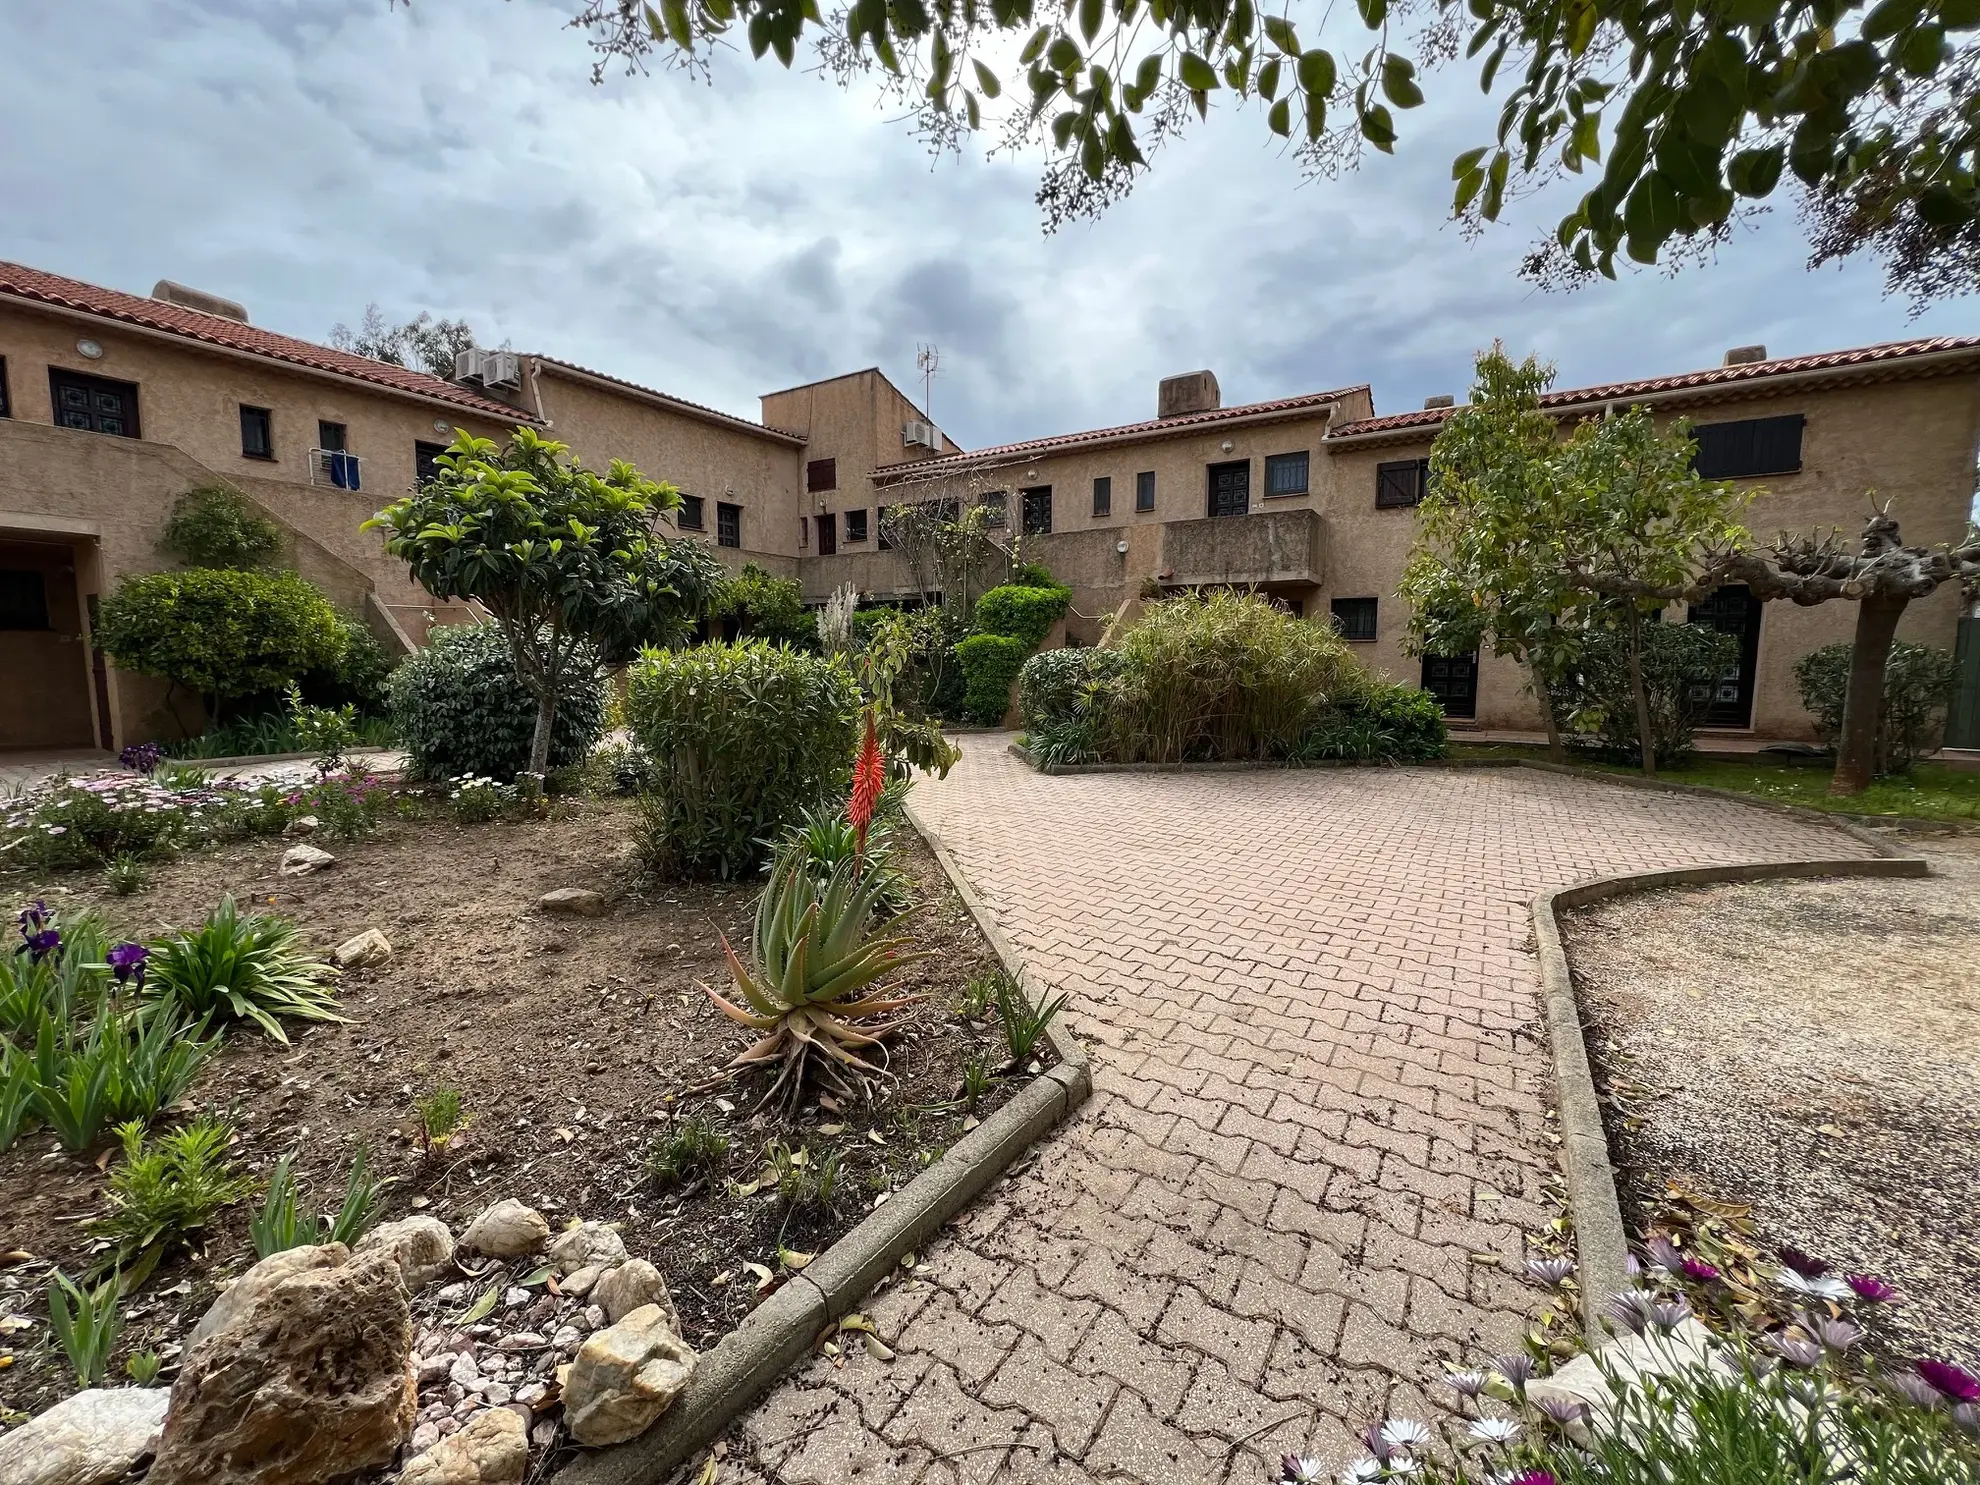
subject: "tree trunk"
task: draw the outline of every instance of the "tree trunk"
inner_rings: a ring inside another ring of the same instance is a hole
[[[1547,736],[1548,760],[1555,763],[1564,763],[1566,759],[1565,749],[1559,726],[1559,722],[1549,686],[1538,665],[1530,663],[1531,684],[1542,713]]]
[[[1643,675],[1641,646],[1642,616],[1632,601],[1628,608],[1629,672],[1638,732],[1642,771],[1646,777],[1655,778],[1657,774],[1650,707]]]
[[[1836,770],[1828,792],[1839,797],[1863,793],[1874,777],[1886,669],[1896,627],[1910,600],[1904,595],[1870,594],[1860,601],[1854,638]]]
[[[556,700],[555,687],[546,685],[538,699],[538,707],[532,739],[528,772],[532,777],[533,787],[525,792],[540,792],[543,778],[547,774]]]

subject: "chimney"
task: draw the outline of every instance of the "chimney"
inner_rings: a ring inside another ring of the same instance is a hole
[[[1764,361],[1768,358],[1765,344],[1753,344],[1731,348],[1726,351],[1723,358],[1722,365],[1727,367],[1750,364]]]
[[[1454,408],[1454,396],[1450,394],[1440,394],[1426,397],[1423,404],[1425,410]]]
[[[1158,418],[1166,418],[1220,409],[1220,391],[1214,374],[1208,369],[1161,379],[1158,388]]]
[[[153,299],[243,323],[249,323],[247,311],[240,303],[188,287],[169,280],[159,280],[150,295]]]

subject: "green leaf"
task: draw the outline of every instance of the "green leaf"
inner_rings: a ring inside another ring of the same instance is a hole
[[[1484,169],[1473,167],[1458,176],[1453,205],[1453,215],[1463,213],[1484,186],[1486,178]]]
[[[1275,57],[1262,64],[1257,75],[1257,90],[1262,97],[1269,101],[1277,97],[1281,74],[1282,65],[1279,58]]]
[[[1883,0],[1865,16],[1860,33],[1866,39],[1872,41],[1886,40],[1905,31],[1915,24],[1922,15],[1924,7],[1921,0]]]
[[[1784,162],[1784,151],[1778,147],[1744,150],[1735,155],[1728,166],[1728,179],[1733,189],[1741,195],[1757,199],[1764,198],[1772,192],[1779,180]]]
[[[1478,170],[1481,162],[1489,150],[1490,146],[1480,146],[1464,152],[1455,159],[1452,169],[1452,180],[1461,181],[1468,175]]]
[[[1327,116],[1327,103],[1324,95],[1306,94],[1305,99],[1306,134],[1309,141],[1318,141],[1325,132]]]
[[[1357,6],[1365,25],[1371,29],[1378,29],[1384,22],[1387,12],[1387,0],[1357,0]]]
[[[1080,0],[1079,9],[1079,22],[1082,34],[1089,45],[1093,42],[1100,28],[1104,13],[1104,0]]]
[[[1572,136],[1574,147],[1583,158],[1598,162],[1601,158],[1600,113],[1590,113],[1582,116],[1575,124]]]
[[[1051,37],[1052,32],[1050,26],[1040,26],[1033,33],[1021,51],[1018,60],[1020,65],[1028,66],[1037,60],[1044,50]]]
[[[662,0],[661,9],[669,37],[683,50],[692,50],[693,36],[685,4],[680,0]]]
[[[1179,60],[1177,71],[1179,79],[1185,87],[1194,92],[1206,92],[1217,88],[1219,84],[1216,72],[1207,61],[1192,52],[1185,52]]]
[[[1263,25],[1266,36],[1282,53],[1297,57],[1301,51],[1294,26],[1282,16],[1271,15],[1264,18]]]
[[[1268,113],[1268,125],[1272,132],[1282,137],[1289,137],[1291,132],[1290,109],[1290,98],[1284,98],[1274,103]]]
[[[1916,77],[1929,77],[1939,68],[1946,54],[1944,32],[1938,25],[1923,25],[1911,32],[1899,45],[1897,53],[1898,59],[1905,71]]]
[[[1152,53],[1143,59],[1137,68],[1134,86],[1138,94],[1144,97],[1151,95],[1160,82],[1162,59],[1160,53]]]
[[[995,73],[979,60],[973,60],[972,65],[978,88],[984,96],[993,100],[1001,95],[1001,82]]]
[[[1414,65],[1406,58],[1392,53],[1383,58],[1381,66],[1381,86],[1384,96],[1398,108],[1407,109],[1421,106],[1425,96],[1414,79]]]
[[[1330,52],[1317,48],[1301,55],[1298,64],[1298,75],[1301,88],[1311,97],[1316,96],[1325,98],[1331,95],[1336,84],[1337,72],[1335,61]]]
[[[1068,78],[1081,70],[1084,64],[1084,56],[1078,45],[1068,36],[1062,33],[1053,40],[1046,53],[1047,64],[1055,71]]]
[[[1494,156],[1486,175],[1486,189],[1480,212],[1489,220],[1496,220],[1503,203],[1504,192],[1510,165],[1510,155],[1506,150],[1499,150]]]
[[[1376,104],[1362,111],[1360,118],[1361,135],[1383,153],[1392,153],[1396,137],[1392,117],[1384,105]]]

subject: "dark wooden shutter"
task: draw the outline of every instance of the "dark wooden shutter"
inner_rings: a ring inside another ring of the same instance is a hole
[[[811,493],[832,491],[836,489],[836,458],[828,458],[809,461],[806,467],[806,490]]]
[[[1706,479],[1745,478],[1798,472],[1801,467],[1801,447],[1805,418],[1800,414],[1697,425],[1692,432],[1696,447],[1694,470]]]
[[[1427,480],[1428,459],[1422,459],[1383,462],[1377,465],[1376,508],[1394,508],[1414,506],[1421,502]]]

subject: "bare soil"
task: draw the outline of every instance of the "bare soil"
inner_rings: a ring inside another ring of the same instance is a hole
[[[996,961],[926,848],[903,826],[895,853],[921,904],[901,928],[926,958],[902,970],[895,984],[928,995],[892,1047],[893,1082],[876,1104],[833,1111],[810,1100],[795,1122],[754,1108],[763,1083],[715,1083],[751,1035],[716,1013],[699,985],[726,986],[719,932],[746,954],[755,886],[642,882],[630,854],[632,811],[621,801],[560,802],[550,820],[461,827],[444,817],[393,818],[358,843],[322,842],[340,859],[332,870],[294,880],[277,873],[285,841],[251,842],[159,867],[145,891],[118,899],[80,877],[14,885],[7,897],[43,896],[67,913],[95,906],[133,936],[196,923],[223,897],[295,919],[323,952],[370,927],[382,929],[396,950],[385,967],[347,972],[340,985],[347,1025],[291,1025],[289,1047],[237,1027],[187,1100],[236,1120],[240,1165],[262,1175],[292,1148],[309,1211],[336,1210],[354,1149],[363,1144],[377,1172],[391,1177],[384,1218],[431,1212],[458,1232],[488,1202],[513,1196],[543,1211],[555,1227],[578,1217],[620,1222],[630,1252],[654,1262],[668,1280],[689,1342],[705,1350],[755,1303],[751,1261],[778,1268],[778,1247],[814,1252],[842,1234],[1005,1098],[1018,1077],[998,1081],[973,1115],[957,1100],[961,1068],[973,1058],[998,1066],[1006,1054],[996,1019],[964,1023],[955,1013],[960,990]],[[48,1334],[44,1293],[52,1266],[80,1275],[98,1253],[85,1224],[102,1213],[107,1151],[72,1156],[41,1131],[0,1156],[0,1355],[0,1408],[35,1413],[74,1388]],[[252,1264],[252,1199],[222,1213],[195,1252],[171,1257],[126,1308],[127,1329],[112,1370],[132,1351],[174,1349],[224,1281]],[[644,1171],[648,1147],[690,1114],[712,1118],[731,1141],[724,1174],[663,1191]],[[825,1212],[790,1212],[770,1190],[737,1195],[758,1179],[769,1140],[807,1149],[814,1166],[835,1151],[842,1163],[835,1195]],[[412,1099],[442,1086],[458,1090],[472,1122],[442,1156],[423,1152]],[[543,892],[568,885],[603,891],[611,906],[603,918],[549,918],[534,906]]]
[[[1682,889],[1617,899],[1570,915],[1567,947],[1590,1028],[1613,1148],[1625,1173],[1625,1217],[1639,1230],[1654,1219],[1671,1181],[1721,1200],[1750,1204],[1759,1235],[1827,1259],[1837,1271],[1869,1271],[1897,1283],[1905,1298],[1887,1317],[1898,1342],[1912,1352],[1980,1364],[1980,1248],[1973,1223],[1980,1208],[1980,837],[1922,837],[1912,843],[1933,867],[1930,879],[1788,881]]]

